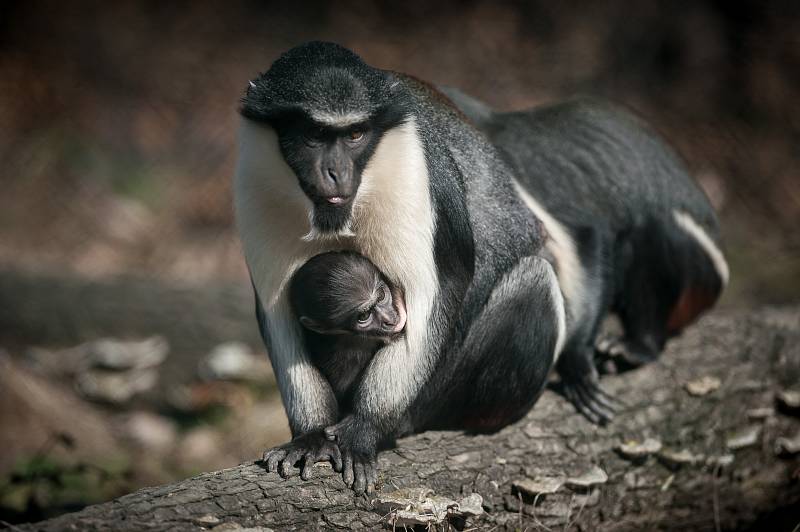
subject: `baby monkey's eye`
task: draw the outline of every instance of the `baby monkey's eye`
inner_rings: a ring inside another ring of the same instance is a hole
[[[357,316],[357,319],[360,324],[364,324],[367,323],[370,319],[371,315],[371,311],[370,310],[359,313]]]
[[[357,142],[361,140],[364,136],[364,132],[359,130],[354,130],[349,133],[349,137],[350,141]]]

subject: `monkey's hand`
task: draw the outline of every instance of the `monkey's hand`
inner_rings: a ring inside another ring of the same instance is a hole
[[[615,336],[604,336],[596,342],[595,348],[596,360],[600,369],[605,373],[619,373],[640,367],[654,361],[658,358],[658,351],[639,342],[632,342]]]
[[[337,442],[342,458],[342,473],[345,484],[359,494],[363,493],[372,494],[377,482],[377,462],[376,455],[379,432],[370,422],[359,417],[349,415],[337,424],[326,428],[324,432],[328,440]]]
[[[335,471],[342,471],[342,456],[336,443],[330,441],[322,431],[314,431],[297,436],[288,443],[265,451],[262,458],[268,472],[278,472],[284,479],[292,475],[295,464],[302,460],[301,473],[301,479],[308,480],[311,476],[312,467],[316,462],[330,461]]]

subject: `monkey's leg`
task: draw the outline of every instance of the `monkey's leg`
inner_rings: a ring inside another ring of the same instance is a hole
[[[331,461],[335,469],[341,470],[342,464],[339,448],[327,440],[322,430],[326,425],[336,419],[338,407],[335,397],[327,382],[319,375],[313,374],[308,367],[303,373],[306,377],[302,392],[307,394],[315,389],[318,394],[315,415],[319,418],[315,420],[302,416],[302,409],[287,407],[287,413],[293,436],[292,442],[267,450],[262,457],[268,471],[278,473],[285,478],[291,475],[296,464],[302,461],[301,475],[304,480],[310,477],[313,464],[320,461]],[[290,336],[279,337],[280,328],[276,328],[278,334],[270,334],[269,319],[256,292],[255,300],[256,314],[261,335],[267,349],[272,353],[271,362],[285,401],[286,388],[292,384],[286,382],[287,371],[276,365],[281,362],[276,355],[281,352],[290,353],[294,351],[292,341],[299,343],[299,339]],[[296,361],[296,366],[310,366],[307,361]],[[291,393],[289,397],[297,397]],[[279,341],[275,341],[277,335]]]
[[[437,374],[437,381],[426,388],[427,397],[414,411],[426,428],[443,428],[464,429],[484,432],[497,430],[523,416],[540,396],[552,367],[555,354],[566,335],[565,305],[551,264],[539,257],[524,257],[496,283],[480,314],[474,319],[461,346],[452,346],[456,351],[451,357],[455,364],[448,371]]]
[[[594,360],[594,340],[597,335],[601,321],[611,303],[610,290],[613,284],[609,270],[610,231],[599,226],[574,228],[574,237],[579,249],[585,278],[592,281],[584,285],[582,296],[572,303],[580,308],[571,308],[573,317],[569,338],[557,361],[557,367],[562,383],[562,390],[567,399],[575,406],[578,411],[594,423],[603,424],[611,420],[620,404],[601,389],[598,374]]]
[[[616,341],[600,342],[598,350],[605,353],[619,366],[637,367],[657,359],[668,338],[677,334],[701,313],[714,304],[723,287],[723,281],[708,254],[694,237],[672,224],[653,220],[631,237],[628,261],[615,300],[614,309],[620,316],[625,332],[624,337]]]
[[[598,293],[595,304],[584,303],[585,315],[581,317],[581,322],[573,324],[573,330],[567,343],[558,358],[557,369],[562,382],[562,390],[565,396],[580,413],[596,424],[604,424],[612,420],[621,403],[603,391],[599,383],[599,378],[595,363],[595,351],[594,342],[605,310],[604,297]]]

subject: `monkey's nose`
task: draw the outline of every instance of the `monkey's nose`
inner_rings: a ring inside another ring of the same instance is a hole
[[[383,322],[383,327],[385,331],[392,333],[397,333],[403,330],[405,322],[399,314],[395,319],[385,320]]]
[[[338,177],[336,171],[332,168],[328,168],[327,171],[327,177],[334,183],[338,182]]]
[[[395,325],[395,319],[384,312],[379,311],[378,320],[379,318],[380,325],[383,330],[388,331],[392,329]]]

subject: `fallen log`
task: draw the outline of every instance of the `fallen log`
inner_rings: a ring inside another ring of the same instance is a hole
[[[525,419],[495,434],[475,436],[452,432],[430,432],[401,440],[396,448],[380,454],[380,486],[374,497],[355,497],[328,466],[317,466],[312,480],[282,479],[254,463],[204,474],[170,485],[143,489],[115,500],[43,522],[18,526],[23,530],[233,530],[241,528],[296,530],[410,527],[415,524],[432,529],[457,528],[507,530],[791,530],[800,519],[800,419],[792,390],[800,381],[800,308],[768,309],[751,312],[721,312],[708,316],[671,343],[660,361],[642,369],[603,378],[604,387],[628,405],[608,427],[595,427],[579,416],[565,400],[548,390]]]
[[[168,340],[173,351],[196,354],[222,342],[236,340],[260,347],[261,341],[255,323],[252,289],[248,283],[214,283],[198,286],[169,283],[152,278],[129,276],[98,280],[67,274],[30,273],[12,270],[0,270],[0,341],[5,345],[70,346],[102,337],[133,338],[161,335]]]

